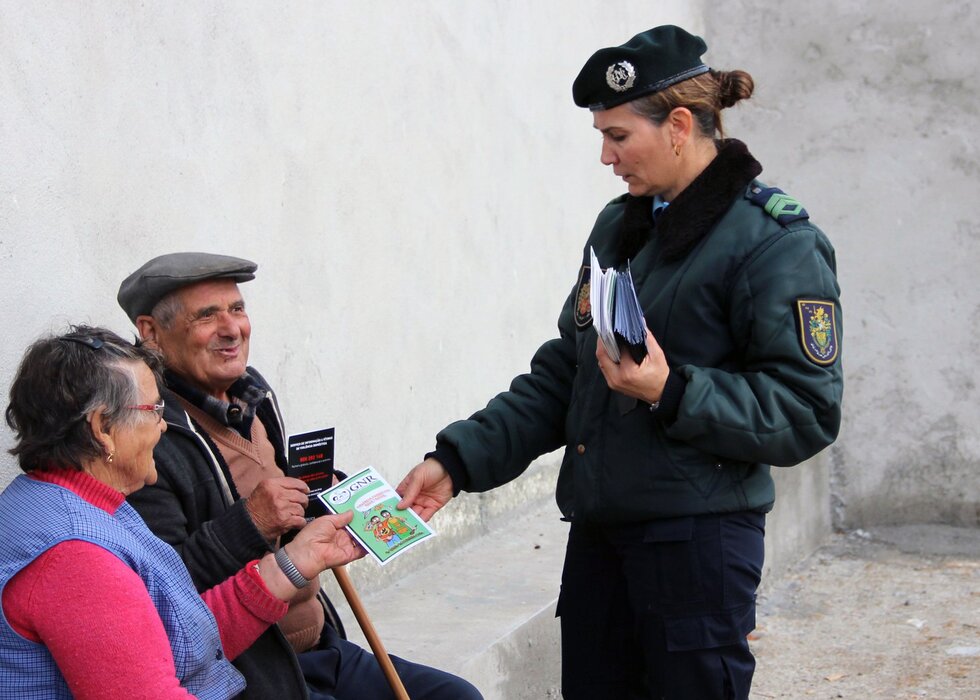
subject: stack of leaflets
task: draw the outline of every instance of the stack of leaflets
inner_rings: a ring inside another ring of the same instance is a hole
[[[634,287],[628,261],[625,271],[620,272],[613,268],[603,271],[594,250],[590,247],[591,266],[590,271],[590,302],[594,326],[608,355],[618,364],[621,357],[620,344],[628,351],[635,362],[640,363],[647,354],[645,321]]]
[[[383,565],[436,533],[411,509],[400,510],[395,507],[401,498],[398,494],[373,467],[367,467],[334,486],[316,495],[330,511],[338,514],[353,511],[353,519],[346,529],[355,539],[377,562]]]

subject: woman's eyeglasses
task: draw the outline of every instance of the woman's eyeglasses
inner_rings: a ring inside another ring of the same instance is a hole
[[[147,404],[127,406],[126,409],[145,411],[151,411],[157,413],[158,421],[163,419],[165,406],[165,402],[161,400],[160,404]]]

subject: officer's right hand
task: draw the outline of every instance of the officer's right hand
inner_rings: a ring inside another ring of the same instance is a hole
[[[396,508],[400,509],[413,508],[422,520],[427,521],[453,498],[453,485],[451,477],[439,461],[433,458],[429,458],[417,465],[405,476],[396,489],[402,497]]]
[[[308,502],[309,487],[302,480],[286,476],[269,478],[259,482],[246,500],[245,507],[254,523],[264,538],[271,542],[288,531],[302,528],[306,525],[305,512]]]

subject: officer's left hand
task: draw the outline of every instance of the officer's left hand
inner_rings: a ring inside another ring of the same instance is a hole
[[[622,352],[619,365],[615,363],[606,352],[601,341],[597,341],[596,357],[600,368],[610,389],[649,403],[654,403],[660,400],[669,372],[669,367],[662,349],[654,338],[648,328],[646,334],[647,355],[640,364],[636,363],[628,352]]]

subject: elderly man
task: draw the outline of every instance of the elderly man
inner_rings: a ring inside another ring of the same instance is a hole
[[[261,374],[247,365],[251,327],[238,284],[253,279],[257,264],[239,258],[203,253],[172,253],[149,260],[122,282],[117,299],[146,344],[162,352],[166,368],[165,417],[169,427],[154,452],[159,481],[131,496],[130,501],[151,529],[180,553],[199,589],[203,591],[231,575],[247,562],[275,548],[279,537],[304,525],[308,488],[303,481],[285,476],[285,432],[275,395]],[[309,592],[296,598],[286,616],[234,662],[249,684],[243,697],[265,700],[371,698],[394,697],[374,656],[347,640],[333,606],[317,585],[306,586],[300,575],[297,583]],[[478,691],[465,680],[441,671],[391,657],[412,699],[453,700],[482,698]],[[284,557],[280,563],[287,575],[297,572]]]

